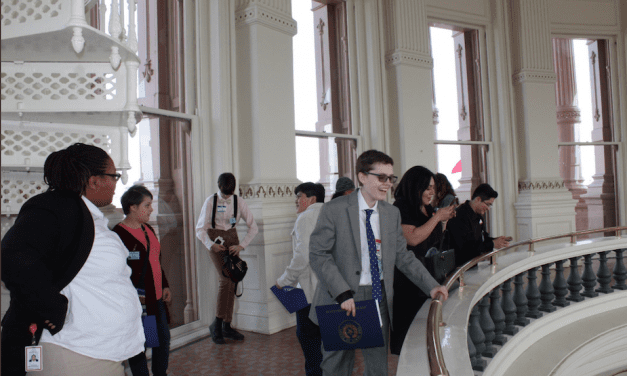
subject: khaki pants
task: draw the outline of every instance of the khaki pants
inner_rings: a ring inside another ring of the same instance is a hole
[[[121,362],[107,360],[97,359],[82,355],[57,345],[49,343],[39,343],[42,347],[43,357],[43,370],[41,371],[27,373],[27,375],[38,376],[82,376],[86,375],[95,376],[124,376],[125,372]]]
[[[233,314],[235,295],[235,288],[236,284],[222,274],[223,261],[223,257],[229,251],[225,251],[217,253],[210,250],[209,253],[218,273],[219,279],[219,285],[216,317],[221,319],[225,322],[231,322]]]

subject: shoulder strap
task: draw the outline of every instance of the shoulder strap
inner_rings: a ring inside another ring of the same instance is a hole
[[[237,195],[234,195],[233,198],[234,207],[233,218],[237,219],[238,203],[237,199]],[[232,226],[232,228],[236,226],[234,225],[237,223],[233,223]]]
[[[142,267],[142,271],[140,275],[139,284],[140,288],[145,290],[145,277],[150,254],[150,250],[151,250],[149,237],[147,233],[143,224],[142,223],[141,227],[146,239],[147,244],[146,247],[147,251],[147,255],[145,259]]]
[[[215,229],[216,227],[215,219],[217,206],[217,194],[218,196],[217,192],[214,196],[213,204],[212,219],[212,228]]]

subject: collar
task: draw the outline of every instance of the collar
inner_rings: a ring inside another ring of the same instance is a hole
[[[313,211],[319,208],[324,204],[316,202],[308,206],[306,210],[304,210],[301,214],[305,213],[306,212]]]
[[[100,209],[96,206],[88,199],[84,196],[81,196],[81,197],[92,215],[95,219],[103,219],[104,215]]]
[[[359,210],[360,212],[367,209],[371,209],[378,213],[378,202],[377,200],[372,208],[368,206],[362,194],[361,189],[359,189],[358,194],[358,198]]]
[[[229,203],[230,205],[232,198],[232,196],[227,199],[226,200],[220,191],[216,194],[218,195],[218,199],[222,201],[226,201],[228,205]]]

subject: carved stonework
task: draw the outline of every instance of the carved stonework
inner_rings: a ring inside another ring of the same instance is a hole
[[[555,84],[557,77],[555,73],[551,71],[534,71],[524,70],[526,71],[521,71],[513,75],[513,83],[520,84],[525,82],[540,83],[544,83]]]
[[[251,4],[250,6],[235,13],[235,19],[236,27],[240,27],[244,25],[260,24],[292,36],[296,35],[297,31],[296,21],[292,17],[288,16],[261,4]]]
[[[385,62],[388,68],[392,66],[403,65],[407,65],[414,66],[422,68],[431,69],[433,68],[433,61],[432,56],[405,50],[400,50],[396,49],[393,53],[386,55]]]
[[[532,191],[535,190],[560,190],[565,188],[565,184],[563,180],[557,181],[548,181],[550,180],[544,181],[540,180],[532,181],[527,180],[523,181],[518,181],[518,188],[519,192],[530,190]]]
[[[240,185],[239,190],[239,196],[245,199],[283,198],[294,197],[294,190],[297,185],[285,184],[254,184],[250,185]]]
[[[557,119],[558,123],[564,122],[573,123],[579,123],[580,121],[581,112],[578,110],[565,110],[559,111],[558,109],[557,114]]]

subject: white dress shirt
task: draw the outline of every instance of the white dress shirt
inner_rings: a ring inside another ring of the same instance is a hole
[[[363,197],[361,188],[358,193],[359,213],[360,232],[361,252],[361,259],[362,269],[360,277],[360,286],[372,285],[372,280],[370,268],[370,259],[366,228],[366,209],[372,209],[373,211],[370,217],[370,221],[373,234],[377,242],[378,249],[380,249],[381,242],[380,239],[380,229],[378,207],[378,200],[373,207],[369,207]],[[383,279],[382,274],[379,279]]]
[[[213,244],[207,233],[207,229],[212,228],[212,218],[214,197],[216,193],[207,198],[203,205],[196,227],[196,236],[209,250]],[[246,248],[258,232],[258,228],[252,214],[245,201],[240,197],[238,197],[238,208],[236,222],[237,224],[243,217],[248,227],[247,235],[239,244],[244,248]],[[223,230],[227,230],[232,227],[230,220],[233,216],[233,202],[234,198],[232,196],[226,201],[219,191],[217,203],[218,207],[226,207],[220,210],[216,209],[216,229]]]
[[[290,286],[294,286],[298,283],[304,292],[308,302],[312,302],[315,289],[317,285],[317,278],[315,274],[312,270],[309,263],[309,240],[317,222],[318,216],[324,203],[315,203],[311,205],[297,217],[292,234],[293,258],[283,274],[277,281],[280,287]]]
[[[92,215],[95,227],[95,237],[91,251],[85,263],[77,275],[61,292],[68,300],[68,311],[63,329],[53,336],[44,329],[40,342],[52,343],[91,358],[115,361],[123,361],[143,351],[145,339],[141,318],[142,310],[135,287],[131,283],[130,277],[132,272],[126,261],[129,253],[117,234],[107,228],[108,221],[97,207],[83,196],[84,201]]]

